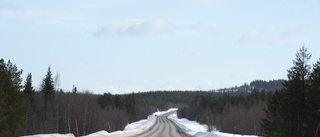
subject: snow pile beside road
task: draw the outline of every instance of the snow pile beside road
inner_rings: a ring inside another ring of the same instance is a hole
[[[135,122],[132,123],[127,125],[124,130],[126,131],[138,129],[141,128],[139,129],[143,129],[151,125],[150,124],[154,125],[152,124],[154,124],[153,121],[154,121],[156,117],[153,115],[149,115],[147,119],[145,119]]]
[[[35,135],[21,136],[24,137],[74,137],[74,135],[70,133],[68,134],[39,134]]]
[[[81,137],[125,137],[134,136],[140,134],[146,130],[153,126],[153,125],[156,121],[156,116],[151,115],[147,117],[149,118],[147,119],[142,120],[129,124],[126,126],[124,131],[116,131],[108,133],[108,132],[104,130],[87,135]]]
[[[90,135],[82,136],[83,137],[123,137],[134,136],[140,134],[146,130],[153,126],[156,121],[156,117],[172,111],[176,111],[178,109],[176,108],[172,108],[166,111],[160,111],[156,112],[151,115],[149,115],[147,119],[142,120],[129,124],[125,127],[124,131],[117,131],[109,133],[108,132],[104,130],[89,134]],[[74,135],[70,133],[68,134],[40,134],[36,135],[24,136],[22,137],[74,137]]]
[[[159,116],[169,112],[175,111],[178,109],[176,108],[172,108],[166,111],[160,111],[156,112],[151,115],[149,115],[147,119],[142,120],[135,122],[132,123],[127,125],[125,128],[125,132],[126,131],[137,129],[144,129],[148,127],[150,127],[155,123],[151,123],[154,121],[155,122],[157,116]]]
[[[167,118],[177,125],[181,132],[182,132],[188,135],[189,136],[193,136],[199,132],[206,132],[208,130],[207,127],[204,126],[195,121],[189,121],[189,120],[184,118],[180,119],[178,119],[177,114],[178,113],[174,113],[170,115]]]
[[[160,111],[156,112],[151,115],[149,115],[147,119],[142,120],[128,124],[125,128],[124,131],[117,131],[109,133],[108,132],[103,130],[98,132],[96,132],[82,137],[124,137],[135,136],[142,133],[147,130],[154,125],[156,121],[156,117],[172,111],[176,111],[178,109],[176,108],[172,108],[166,111]]]
[[[189,120],[184,118],[180,119],[177,117],[177,113],[176,112],[168,116],[168,119],[175,123],[177,125],[181,132],[182,132],[189,136],[200,137],[256,137],[258,136],[248,135],[236,135],[225,133],[219,132],[217,131],[207,132],[208,130],[207,126],[199,124],[198,122],[193,121],[189,121]]]
[[[156,117],[171,111],[175,111],[178,109],[174,108],[176,109],[168,109],[170,110],[159,112],[161,111],[156,112],[151,115],[149,115],[147,119],[145,119],[129,124],[125,127],[124,131],[118,131],[112,132],[110,133],[104,130],[103,130],[83,136],[81,137],[113,137],[122,136],[120,137],[132,136],[137,135],[148,129],[153,126],[153,125],[156,121]],[[39,134],[35,135],[23,136],[24,137],[76,137],[72,134],[70,133],[68,134]]]

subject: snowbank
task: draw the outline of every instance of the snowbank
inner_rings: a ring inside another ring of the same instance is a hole
[[[179,119],[177,116],[176,112],[168,116],[169,121],[170,120],[178,126],[179,130],[189,136],[198,137],[256,137],[258,136],[248,135],[236,135],[225,133],[219,132],[217,131],[207,132],[207,126],[202,125],[197,122],[193,121],[189,121],[188,119],[182,118],[184,119]]]
[[[176,108],[172,108],[166,111],[161,111],[156,112],[151,115],[149,115],[147,119],[142,120],[129,124],[125,127],[124,131],[117,131],[109,133],[108,132],[103,130],[98,132],[87,135],[81,137],[99,137],[103,136],[104,137],[124,137],[135,136],[142,133],[150,128],[154,125],[156,121],[156,117],[164,114],[170,112],[175,111],[178,109]]]
[[[135,136],[142,133],[152,127],[156,121],[156,117],[164,114],[170,112],[178,110],[176,109],[178,108],[173,108],[166,111],[158,112],[156,112],[151,115],[149,115],[147,119],[142,120],[129,124],[126,126],[124,131],[117,131],[109,133],[108,132],[104,130],[93,133],[82,137],[124,137]],[[225,133],[219,132],[217,131],[207,132],[207,126],[202,125],[194,121],[190,121],[187,119],[178,119],[176,112],[168,116],[168,119],[175,123],[178,126],[179,130],[189,136],[200,137],[256,137],[258,136],[248,135],[236,135]],[[25,137],[74,137],[74,135],[70,133],[68,134],[42,134],[27,136],[22,136]]]
[[[156,117],[172,111],[176,111],[178,109],[176,108],[172,108],[166,111],[160,111],[156,112],[151,115],[149,115],[147,119],[142,120],[129,124],[125,127],[124,131],[117,131],[109,133],[108,132],[104,130],[89,134],[90,135],[82,136],[83,137],[124,137],[134,136],[142,133],[152,127],[156,121]],[[68,134],[40,134],[36,135],[24,136],[22,137],[74,137],[74,135],[70,133]]]
[[[74,135],[70,133],[68,134],[39,134],[35,135],[21,136],[24,137],[74,137]]]

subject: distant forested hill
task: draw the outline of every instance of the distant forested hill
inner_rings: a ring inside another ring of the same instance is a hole
[[[238,86],[233,87],[229,88],[225,88],[219,89],[216,91],[223,92],[238,92],[243,93],[250,92],[254,89],[269,91],[276,92],[274,91],[279,90],[286,87],[283,86],[283,83],[287,80],[281,79],[277,80],[272,80],[268,81],[260,80],[255,80],[253,81],[249,84],[246,83],[238,87]]]
[[[278,80],[265,81],[263,80],[256,80],[250,83],[250,87],[255,88],[262,90],[263,89],[269,91],[274,91],[279,90],[286,87],[283,86],[283,83],[287,80],[280,79]]]
[[[157,108],[163,109],[167,109],[169,107],[178,107],[178,105],[191,103],[190,102],[197,96],[205,96],[213,98],[218,98],[224,95],[236,96],[241,95],[245,96],[252,92],[254,90],[259,91],[263,91],[264,95],[265,94],[269,91],[275,92],[277,90],[284,88],[282,84],[285,80],[279,79],[281,80],[269,80],[271,81],[257,80],[253,81],[249,84],[245,84],[238,87],[238,86],[233,87],[229,88],[225,88],[216,90],[204,91],[158,91],[140,92],[136,92],[135,95],[135,99],[137,104],[141,106],[153,106]],[[171,106],[174,105],[176,106]]]

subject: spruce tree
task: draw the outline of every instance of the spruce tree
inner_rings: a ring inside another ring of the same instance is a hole
[[[266,118],[261,121],[262,132],[267,136],[274,137],[287,137],[290,131],[287,119],[286,118],[287,113],[288,115],[288,110],[287,108],[288,106],[286,102],[287,102],[286,94],[287,90],[283,89],[278,91],[277,91],[268,99],[267,106],[268,106],[266,110],[265,108],[264,111],[266,114]]]
[[[30,103],[34,102],[33,101],[33,97],[34,91],[32,84],[32,76],[30,72],[27,76],[25,83],[23,92],[26,94],[29,99]]]
[[[54,92],[54,82],[53,80],[50,66],[49,65],[48,70],[46,76],[43,80],[42,83],[42,92],[44,93],[45,97],[45,102],[48,102],[48,100],[51,101],[53,100]]]

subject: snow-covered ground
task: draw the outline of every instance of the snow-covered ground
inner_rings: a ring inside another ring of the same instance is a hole
[[[151,115],[149,115],[147,119],[142,120],[128,124],[125,128],[124,131],[117,131],[109,133],[108,132],[104,130],[97,132],[84,136],[83,137],[120,137],[125,137],[134,136],[144,132],[144,131],[149,129],[149,128],[153,126],[153,125],[156,121],[156,117],[163,114],[173,111],[175,111],[178,109],[173,108],[166,111],[160,111],[156,112]]]
[[[24,137],[74,137],[74,135],[70,133],[68,134],[39,134],[35,135],[21,136]]]
[[[177,111],[177,108],[172,108],[166,111],[156,112],[151,115],[149,115],[147,119],[142,120],[128,124],[125,128],[124,131],[117,131],[109,133],[108,132],[104,130],[93,133],[82,137],[123,137],[134,136],[139,134],[150,128],[156,121],[156,117],[163,114],[173,111]],[[189,136],[202,137],[256,137],[258,136],[244,135],[237,135],[233,136],[233,134],[222,133],[217,131],[207,132],[207,126],[202,125],[194,121],[190,121],[186,119],[178,119],[177,115],[175,112],[167,117],[172,121],[178,126],[180,130]],[[74,135],[70,133],[68,134],[40,134],[36,135],[24,136],[22,137],[74,137]]]
[[[184,118],[180,119],[177,117],[177,113],[176,112],[168,116],[168,119],[175,123],[177,125],[181,132],[183,132],[189,136],[198,137],[256,137],[258,136],[248,135],[236,135],[225,133],[220,132],[218,131],[214,131],[208,132],[208,129],[206,125],[202,125],[197,122],[188,120]]]
[[[176,111],[178,109],[174,108],[172,108],[166,111],[160,111],[156,112],[151,115],[149,115],[147,119],[142,120],[128,124],[125,128],[125,132],[126,131],[138,129],[144,128],[148,126],[146,125],[150,125],[150,123],[154,120],[157,120],[155,119],[157,115],[158,116],[160,116],[161,115],[172,111]]]
[[[151,115],[149,115],[147,119],[145,119],[135,122],[129,124],[125,127],[124,131],[118,131],[112,132],[110,133],[104,130],[89,134],[90,135],[82,136],[83,137],[115,137],[119,136],[120,137],[133,136],[141,133],[145,130],[149,129],[156,121],[156,117],[163,114],[173,111],[175,111],[178,109],[170,109],[166,111],[160,111],[156,112]],[[23,136],[24,137],[74,137],[74,135],[70,133],[68,134],[42,134]]]

